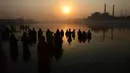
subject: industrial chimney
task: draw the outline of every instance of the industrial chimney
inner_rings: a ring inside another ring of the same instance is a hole
[[[112,14],[114,17],[115,9],[115,5],[113,5],[113,10]]]
[[[106,3],[104,6],[104,13],[106,13]]]

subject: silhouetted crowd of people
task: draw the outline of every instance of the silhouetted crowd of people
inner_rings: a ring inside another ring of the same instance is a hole
[[[89,32],[82,31],[79,29],[77,33],[79,43],[80,42],[81,44],[81,42],[85,43],[85,42],[88,38],[88,41],[89,43],[92,38],[91,35],[92,37],[90,30],[87,31]],[[66,33],[67,40],[69,44],[72,42],[72,37],[75,41],[75,36],[76,38],[75,34],[75,30],[74,28],[72,32],[70,28],[69,31],[67,28],[65,35]]]
[[[42,29],[39,29],[38,34],[38,42],[37,47],[38,65],[39,73],[45,73],[43,72],[49,73],[50,69],[51,59],[54,58],[57,60],[59,60],[61,57],[63,52],[62,47],[64,34],[66,35],[67,39],[67,40],[69,43],[69,45],[72,41],[72,37],[75,41],[75,35],[76,33],[74,28],[72,32],[71,29],[67,29],[65,33],[64,32],[62,29],[61,32],[58,28],[55,33],[48,29],[47,28],[46,35],[46,39],[43,35]],[[28,33],[24,32],[21,38],[21,40],[23,48],[23,59],[24,61],[28,61],[30,57],[31,53],[29,49],[29,46],[33,45],[31,44],[36,44],[37,40],[37,33],[34,28],[32,29],[33,30],[29,29]],[[17,43],[18,41],[14,34],[11,34],[10,39],[10,49],[11,59],[13,60],[17,60],[18,54],[18,43]],[[88,38],[90,41],[91,37],[91,33],[89,29],[87,33],[84,30],[83,32],[79,29],[78,33],[77,31],[78,39],[80,43],[82,42],[84,43]]]
[[[25,25],[20,25],[20,30],[26,30],[26,32],[29,28],[29,26]]]
[[[81,42],[85,43],[85,42],[88,38],[88,41],[89,43],[92,38],[92,35],[89,29],[88,32],[83,31],[83,32],[79,29],[77,34],[78,36],[78,40],[81,44]]]
[[[29,29],[28,36],[29,40],[29,44],[32,45],[32,44],[36,44],[37,38],[37,33],[33,27],[33,30]]]
[[[39,41],[37,47],[38,57],[38,61],[39,73],[50,73],[50,68],[51,60],[53,57],[57,60],[59,60],[61,57],[63,52],[62,48],[62,44],[63,40],[62,42],[62,37],[59,30],[57,28],[56,34],[55,32],[53,37],[53,32],[48,29],[46,32],[46,38],[45,40],[45,36],[39,34]]]

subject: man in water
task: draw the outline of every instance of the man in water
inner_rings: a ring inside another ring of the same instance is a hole
[[[38,39],[39,41],[43,33],[41,29],[39,29],[38,34]]]

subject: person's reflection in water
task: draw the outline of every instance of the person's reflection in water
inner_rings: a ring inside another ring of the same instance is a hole
[[[6,68],[6,57],[5,53],[1,48],[0,51],[0,73],[7,73]]]
[[[61,32],[61,36],[63,39],[64,35],[64,32],[62,28]]]
[[[50,51],[48,47],[49,45],[45,42],[45,38],[43,35],[39,41],[38,45],[37,45],[38,59],[38,73],[50,73],[50,68],[51,58]]]
[[[30,28],[28,34],[29,38],[29,42],[30,46],[32,45],[33,41],[33,33],[31,29]]]
[[[88,38],[88,42],[89,44],[92,38]]]
[[[2,36],[1,35],[2,33],[0,31],[0,73],[6,73],[6,55],[2,48],[3,44],[2,46]]]
[[[30,58],[29,43],[29,37],[28,37],[26,32],[24,32],[21,40],[23,45],[23,59],[24,61],[28,61]]]
[[[55,50],[56,48],[55,53],[55,59],[58,60],[61,58],[63,50],[62,51],[62,46],[63,42],[62,37],[59,35],[54,34],[54,43],[56,46]]]
[[[84,44],[87,39],[87,35],[85,31],[83,31],[82,36],[82,40]]]
[[[54,34],[54,38],[53,36],[54,43],[56,46],[58,42],[57,41],[57,37],[55,32]]]
[[[89,44],[92,38],[92,34],[90,30],[88,30],[87,36],[88,42]]]
[[[115,39],[114,38],[114,30],[115,29],[111,28],[111,40]]]
[[[66,36],[68,39],[68,37],[69,32],[67,28],[66,32]]]
[[[80,29],[79,29],[77,33],[78,37],[78,39],[79,43],[81,43],[82,33]]]
[[[25,26],[25,31],[27,31],[28,30],[28,26],[26,24]]]
[[[68,36],[71,37],[72,35],[71,29],[69,29]]]
[[[34,27],[32,33],[33,31],[33,43],[36,44],[37,39],[36,35],[37,37],[36,32]]]
[[[72,33],[72,37],[75,41],[75,28]]]
[[[57,48],[55,54],[55,59],[58,60],[62,57],[63,51],[63,49],[61,48]]]
[[[50,40],[49,39],[49,36],[50,30],[48,29],[47,28],[46,35],[47,40],[46,41]]]
[[[105,30],[101,31],[103,32],[103,39],[101,40],[105,41],[106,39],[106,31]]]
[[[68,40],[68,42],[70,45],[72,41],[72,37],[70,36],[69,36],[67,42]]]
[[[10,40],[10,55],[12,60],[17,60],[18,56],[18,42],[17,44],[18,41],[13,33],[12,35],[11,33]]]

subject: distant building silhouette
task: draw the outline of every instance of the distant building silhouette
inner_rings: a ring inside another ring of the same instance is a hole
[[[94,21],[92,20],[97,21],[104,21],[117,20],[130,20],[130,16],[127,16],[127,9],[125,9],[125,15],[123,17],[123,11],[121,11],[121,16],[119,17],[115,17],[115,5],[113,5],[112,14],[111,16],[108,12],[107,14],[106,8],[106,4],[105,3],[104,9],[104,13],[96,12],[92,14],[90,15],[92,16],[88,16],[87,20],[90,21],[90,20]]]

